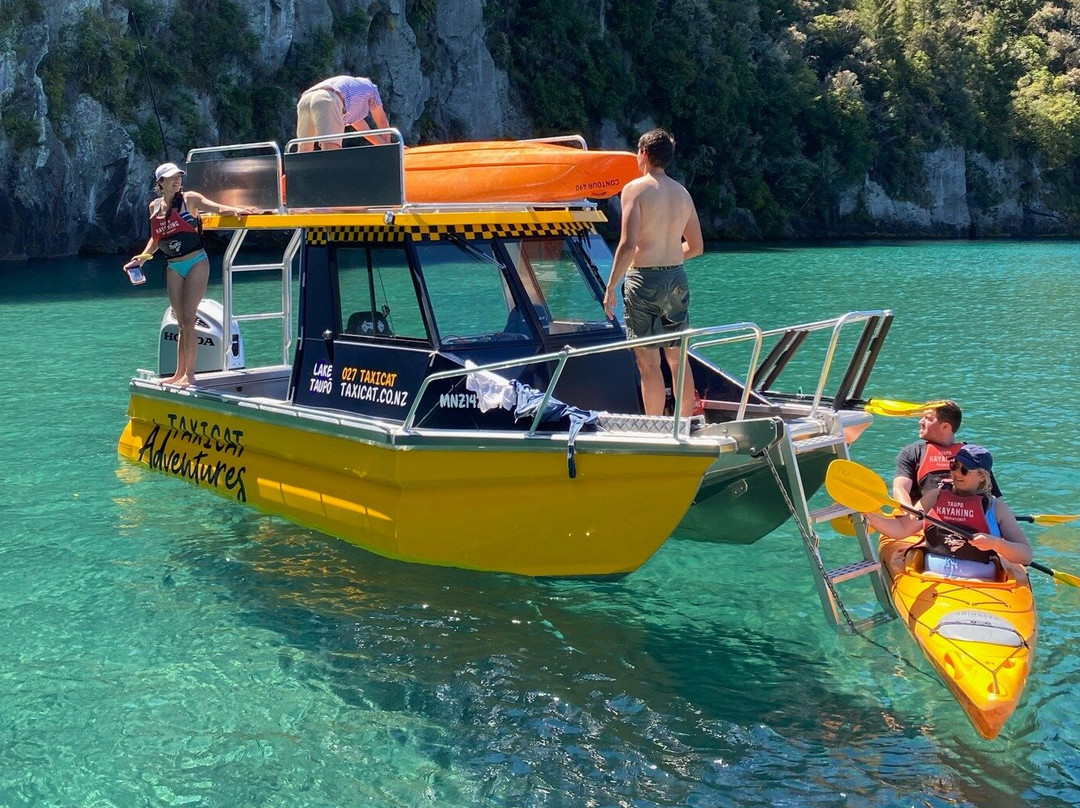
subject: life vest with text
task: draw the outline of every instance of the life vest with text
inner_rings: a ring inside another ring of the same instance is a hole
[[[198,217],[191,214],[186,205],[182,192],[177,196],[181,199],[178,204],[174,201],[165,213],[150,216],[151,236],[158,242],[159,247],[167,258],[179,258],[203,248],[203,242],[201,236],[201,227]]]
[[[947,483],[940,489],[936,503],[926,515],[969,531],[997,536],[1001,535],[996,519],[988,518],[988,513],[993,507],[993,498],[977,494],[971,495],[959,495],[951,488],[951,483]],[[945,539],[953,533],[926,520],[924,524],[924,540],[930,551],[938,555],[987,563],[993,560],[996,554],[978,549],[967,542],[954,552],[945,544]]]
[[[929,492],[936,489],[942,480],[948,477],[950,464],[964,444],[960,442],[956,443],[949,447],[943,447],[933,443],[925,442],[924,449],[917,471],[916,477],[921,496],[925,496]]]

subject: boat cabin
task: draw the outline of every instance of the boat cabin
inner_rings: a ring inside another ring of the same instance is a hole
[[[522,419],[512,408],[487,406],[468,367],[481,366],[497,375],[488,382],[520,386],[581,410],[641,416],[642,410],[636,364],[620,321],[607,317],[601,302],[613,255],[595,228],[606,219],[596,205],[577,194],[611,195],[625,179],[630,153],[589,152],[580,138],[504,143],[463,151],[451,143],[444,154],[405,149],[396,130],[388,130],[392,143],[373,145],[356,135],[354,147],[301,153],[293,140],[282,153],[274,142],[198,149],[188,154],[186,185],[224,203],[267,210],[254,216],[204,216],[206,229],[234,231],[223,261],[223,334],[248,319],[281,318],[283,364],[289,366],[287,385],[279,374],[263,384],[268,397],[292,405],[343,412],[419,428],[537,429],[541,419]],[[765,333],[751,322],[694,330],[682,339],[707,423],[725,423],[751,417],[793,417],[829,404],[836,411],[861,395],[892,318],[890,312],[865,312]],[[834,332],[817,389],[811,399],[770,389],[812,331]],[[231,304],[233,275],[267,268],[282,273],[282,311],[235,315]],[[239,257],[245,235],[262,229],[292,233],[280,264],[243,265]],[[740,340],[750,342],[749,387],[690,347]],[[824,390],[840,327],[861,322],[863,330],[834,395]],[[295,334],[292,330],[291,268],[298,255],[301,292]],[[447,176],[474,202],[410,201],[446,195]],[[685,430],[672,395],[664,429]],[[228,347],[236,338],[221,341],[222,368],[229,367]],[[670,391],[680,388],[661,363]],[[769,338],[776,340],[764,359],[759,354]],[[659,337],[633,343],[660,345]],[[514,201],[525,193],[537,201]]]

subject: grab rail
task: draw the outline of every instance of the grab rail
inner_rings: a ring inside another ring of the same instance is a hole
[[[832,328],[832,334],[826,350],[825,356],[808,417],[816,416],[823,395],[826,382],[834,360],[841,330],[848,325],[877,318],[892,317],[892,310],[885,309],[850,312],[839,317],[802,324],[772,329],[761,333],[761,339],[782,335],[795,330],[810,332]],[[745,382],[744,398],[747,390],[754,386],[753,369]],[[712,342],[698,342],[689,347],[696,349],[716,344]],[[739,338],[729,338],[727,342],[738,342]],[[739,418],[743,417],[741,408]]]
[[[689,340],[695,337],[749,330],[751,334],[712,340],[704,344],[713,345],[731,341],[756,340],[749,368],[753,368],[760,353],[762,334],[760,327],[753,323],[741,323],[692,329],[671,334],[646,337],[598,346],[579,348],[566,347],[559,351],[470,367],[442,371],[429,375],[423,380],[403,423],[403,432],[413,431],[416,413],[430,385],[434,382],[481,372],[490,372],[554,361],[558,363],[527,433],[530,437],[537,431],[545,410],[550,401],[566,363],[570,358],[625,350],[629,348],[668,345],[677,337],[680,344],[680,367],[671,435],[678,441],[681,417],[682,389]],[[737,418],[743,419],[750,392],[748,384],[744,389]]]
[[[744,419],[753,388],[755,371],[764,340],[796,329],[808,332],[832,329],[808,417],[815,417],[819,410],[826,382],[834,360],[841,331],[850,324],[892,315],[891,310],[867,310],[848,313],[835,318],[763,331],[758,325],[748,322],[692,329],[667,335],[652,336],[603,345],[578,348],[566,347],[559,351],[480,365],[437,372],[425,377],[404,420],[403,431],[410,432],[414,429],[417,412],[430,385],[441,380],[463,377],[480,372],[493,372],[549,362],[558,362],[527,433],[530,437],[537,431],[545,410],[553,395],[568,359],[641,347],[668,345],[675,339],[679,341],[680,355],[679,371],[674,382],[675,405],[672,426],[672,437],[678,441],[682,414],[683,391],[688,351],[753,340],[753,347],[735,421]]]

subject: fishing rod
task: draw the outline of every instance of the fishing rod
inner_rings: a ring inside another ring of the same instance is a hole
[[[141,35],[134,12],[129,10],[129,18],[136,35],[139,47],[140,54],[150,93],[152,104],[157,121],[163,149],[164,162],[169,162],[168,150],[161,118],[156,101],[156,96],[145,56],[145,49],[142,42]]]

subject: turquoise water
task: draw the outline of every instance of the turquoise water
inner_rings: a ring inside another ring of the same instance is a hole
[[[798,533],[786,526],[749,549],[671,541],[640,570],[617,583],[546,582],[393,563],[117,460],[131,373],[156,364],[156,331],[166,304],[159,275],[133,290],[113,258],[0,266],[0,384],[2,388],[0,577],[0,806],[840,806],[1072,806],[1080,803],[1079,590],[1036,577],[1040,624],[1038,659],[1022,704],[997,741],[981,742],[899,624],[880,626],[869,635],[887,651],[854,636],[835,634],[823,617]],[[1018,512],[1080,513],[1080,469],[1074,402],[1079,401],[1076,244],[1002,242],[763,248],[715,251],[689,265],[695,322],[752,320],[766,327],[886,306],[898,315],[868,393],[913,401],[952,394],[968,411],[961,436],[991,446],[1007,498]],[[915,421],[880,418],[855,447],[856,458],[889,477],[895,450],[915,436]],[[1080,528],[1031,528],[1037,557],[1052,567],[1080,573]],[[822,532],[826,550],[842,552],[844,539]],[[273,298],[274,289],[251,283],[248,292]]]

